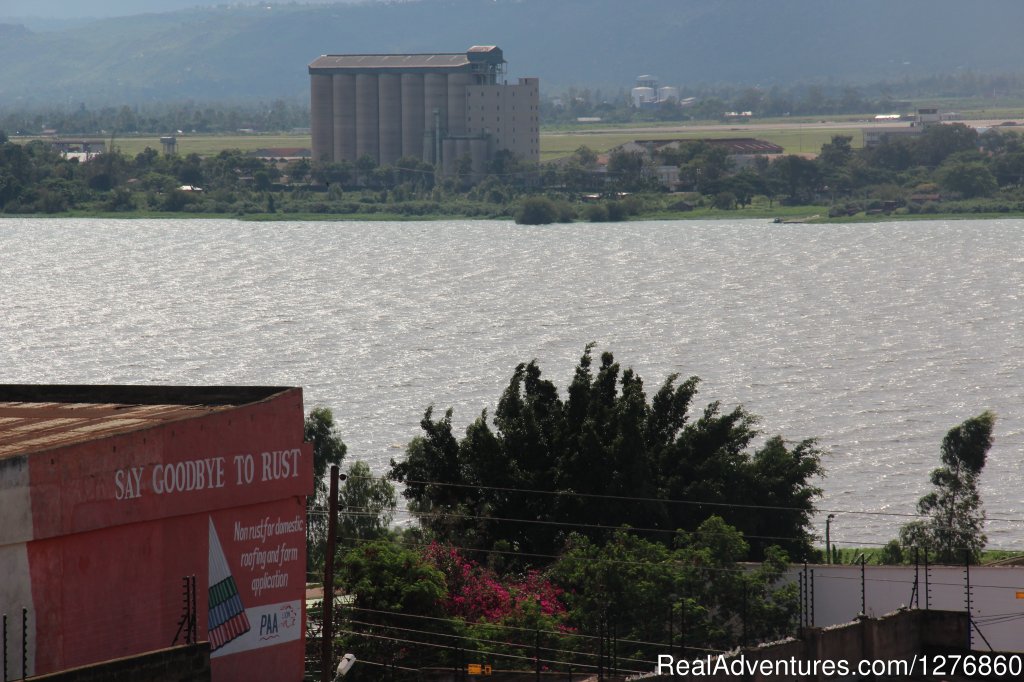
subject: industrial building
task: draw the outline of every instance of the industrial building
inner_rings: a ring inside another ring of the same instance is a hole
[[[304,657],[306,538],[305,498],[313,489],[312,449],[303,439],[303,402],[300,388],[0,385],[0,575],[0,611],[5,615],[3,670],[15,677],[40,675],[136,656],[186,642],[209,641],[209,666],[214,681],[275,680],[298,682],[303,678]]]
[[[480,173],[499,150],[507,150],[523,161],[539,163],[539,79],[521,77],[515,85],[505,82],[505,61],[500,47],[478,45],[461,54],[384,54],[322,55],[309,65],[311,88],[311,124],[313,160],[321,162],[355,161],[365,155],[386,166],[405,156],[427,161],[447,175],[453,174],[459,159],[469,156],[474,172]]]
[[[654,76],[645,74],[638,76],[630,94],[633,107],[639,109],[651,109],[665,103],[679,103],[679,89],[674,86],[659,86],[658,79]]]

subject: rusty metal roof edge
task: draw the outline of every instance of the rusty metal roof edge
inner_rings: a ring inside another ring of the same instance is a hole
[[[0,384],[0,402],[5,398],[7,389],[14,388],[61,389],[149,389],[163,389],[183,391],[213,390],[226,391],[236,390],[243,391],[255,390],[270,391],[261,397],[244,402],[198,403],[164,402],[147,402],[121,403],[142,405],[146,404],[179,405],[185,407],[208,407],[239,408],[267,401],[293,391],[301,391],[301,387],[217,386],[147,386],[125,385],[59,385],[25,384]],[[194,414],[185,414],[178,417],[154,422],[136,427],[102,434],[85,440],[100,440],[110,438],[117,438],[142,431],[160,428],[168,425],[202,416]],[[16,457],[29,457],[45,453],[79,446],[84,441],[76,439],[13,452],[7,455],[0,455],[0,460]],[[56,400],[52,399],[46,402],[91,402],[87,400]]]
[[[0,384],[0,402],[111,403],[133,405],[230,406],[240,406],[264,401],[283,393],[302,388],[277,386],[213,386],[105,384]]]

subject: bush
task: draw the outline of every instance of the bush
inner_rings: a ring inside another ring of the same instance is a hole
[[[622,202],[614,201],[610,201],[607,205],[607,211],[608,221],[613,222],[623,221],[627,219],[628,215],[626,206]]]
[[[737,199],[734,193],[727,191],[723,191],[714,196],[713,203],[714,208],[722,210],[735,210],[737,203]]]
[[[557,201],[558,213],[558,217],[557,222],[562,223],[571,223],[576,219],[577,213],[576,208],[566,201]]]
[[[534,225],[555,223],[559,216],[559,212],[558,207],[553,200],[547,197],[530,197],[524,200],[515,216],[516,224]]]
[[[608,210],[604,204],[588,204],[583,210],[583,218],[588,222],[604,222],[608,220]]]

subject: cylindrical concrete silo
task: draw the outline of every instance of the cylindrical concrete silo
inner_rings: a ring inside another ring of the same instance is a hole
[[[333,79],[333,157],[335,161],[347,160],[354,161],[356,157],[356,79],[354,74],[334,74]]]
[[[470,140],[470,152],[472,163],[472,168],[475,175],[480,176],[484,171],[488,155],[488,140],[484,138]]]
[[[435,150],[439,144],[437,138],[438,134],[443,136],[443,129],[447,123],[447,106],[448,102],[447,75],[442,73],[427,73],[424,77],[424,134],[423,159],[429,163],[436,163],[437,160]],[[439,119],[435,119],[435,111],[439,112]],[[442,130],[436,130],[439,124]]]
[[[471,85],[473,80],[472,74],[465,72],[456,72],[448,75],[448,115],[447,124],[449,134],[456,135],[466,134],[467,111],[467,86]]]
[[[378,79],[376,74],[358,73],[356,77],[356,159],[368,155],[379,163],[379,107]]]
[[[401,76],[396,73],[381,73],[378,80],[379,98],[379,156],[381,165],[391,165],[402,155],[402,137]]]
[[[311,74],[311,124],[312,152],[314,163],[325,160],[332,161],[333,148],[332,78],[330,74]]]
[[[402,157],[420,157],[423,152],[423,143],[425,119],[424,92],[424,79],[422,74],[414,73],[403,73],[401,77],[402,137]]]

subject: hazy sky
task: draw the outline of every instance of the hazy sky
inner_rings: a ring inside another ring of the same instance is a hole
[[[33,17],[61,19],[120,16],[145,13],[173,11],[200,6],[270,4],[278,4],[273,2],[258,2],[254,0],[91,0],[87,1],[79,0],[0,0],[0,17]],[[326,4],[340,0],[302,0],[302,4]]]

